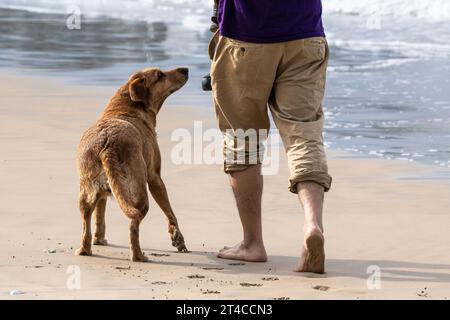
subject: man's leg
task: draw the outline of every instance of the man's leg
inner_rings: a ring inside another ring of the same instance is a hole
[[[270,128],[267,103],[271,93],[278,66],[278,62],[282,56],[282,46],[256,44],[239,41],[220,36],[213,57],[211,72],[214,102],[219,127],[224,135],[224,171],[230,175],[230,182],[235,196],[238,209],[243,228],[244,241],[233,247],[226,247],[217,254],[221,258],[251,261],[266,261],[267,257],[262,240],[261,213],[261,200],[263,185],[263,180],[258,159],[258,152],[255,148],[250,137],[248,143],[236,143],[248,140],[239,136],[239,132],[266,130]]]
[[[325,261],[324,244],[322,215],[324,196],[324,187],[314,182],[306,181],[297,184],[298,196],[305,213],[303,251],[302,251],[299,264],[295,271],[302,272],[324,273],[324,265]]]
[[[261,202],[263,186],[263,178],[261,174],[261,165],[254,165],[243,171],[238,171],[230,173],[230,183],[234,193],[243,229],[243,241],[232,247],[226,247],[220,251],[218,255],[220,258],[259,262],[263,262],[267,261],[267,255],[264,247],[262,235],[261,208]]]
[[[290,191],[298,195],[305,212],[305,237],[303,243],[303,250],[296,271],[307,272],[323,273],[325,256],[322,220],[322,212],[324,193],[330,188],[331,180],[328,170],[322,134],[323,129],[324,115],[322,108],[322,102],[325,90],[326,70],[328,59],[328,49],[325,38],[315,37],[285,43],[284,59],[280,65],[271,98],[269,102],[274,121],[281,135],[286,151],[290,168]]]

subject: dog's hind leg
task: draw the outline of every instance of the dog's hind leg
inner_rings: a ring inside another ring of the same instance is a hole
[[[129,229],[130,233],[130,244],[132,253],[131,260],[132,261],[137,261],[144,262],[148,261],[148,259],[142,251],[140,246],[139,235],[139,226],[142,220],[143,219],[132,219],[130,223]]]
[[[105,197],[101,197],[97,202],[94,212],[95,226],[95,230],[93,242],[94,245],[107,245],[107,241],[105,238],[105,233],[106,229],[105,222],[105,213],[107,198]]]
[[[131,260],[144,262],[149,260],[141,250],[139,238],[139,226],[149,209],[148,196],[146,183],[147,175],[143,159],[134,157],[124,158],[119,161],[115,154],[106,152],[101,155],[101,160],[113,194],[125,215],[131,219],[129,228],[130,236]],[[136,154],[133,151],[128,154]]]
[[[92,237],[91,232],[91,217],[95,207],[97,201],[96,196],[91,198],[87,192],[81,191],[79,198],[79,207],[82,219],[83,229],[81,244],[81,247],[74,252],[78,255],[85,255],[89,256],[92,255],[91,246]]]
[[[172,245],[177,248],[181,252],[188,252],[186,247],[184,238],[181,232],[178,224],[177,219],[171,207],[165,185],[160,176],[156,176],[151,179],[148,183],[150,191],[153,197],[162,210],[165,214],[168,220],[169,229],[169,233],[172,241]]]

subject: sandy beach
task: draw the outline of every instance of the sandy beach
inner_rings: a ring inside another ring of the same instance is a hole
[[[113,199],[107,203],[107,236],[110,246],[93,248],[94,257],[81,257],[73,255],[80,242],[81,220],[77,206],[78,182],[75,159],[77,145],[82,132],[96,120],[116,87],[88,87],[65,85],[55,78],[21,77],[2,73],[0,77],[0,235],[0,299],[343,299],[448,299],[450,292],[450,182],[443,180],[417,179],[435,171],[435,167],[397,161],[362,159],[354,155],[329,150],[330,171],[334,178],[332,190],[326,195],[325,226],[327,262],[325,275],[300,274],[292,272],[298,258],[302,240],[303,214],[296,197],[287,191],[288,169],[283,155],[279,175],[266,176],[263,205],[265,243],[270,258],[268,263],[240,263],[217,259],[216,250],[240,240],[241,231],[234,199],[220,165],[174,165],[170,159],[170,153],[175,143],[169,137],[176,128],[192,129],[194,121],[202,120],[205,127],[215,127],[214,113],[194,105],[174,106],[169,99],[159,115],[158,124],[159,141],[163,156],[163,176],[190,253],[178,254],[171,248],[164,215],[153,201],[141,228],[141,244],[151,263],[133,263],[129,261],[128,236],[128,221]],[[74,265],[81,273],[80,289],[68,288],[67,283]],[[380,270],[379,287],[368,286],[369,270]],[[14,289],[18,295],[9,295]]]

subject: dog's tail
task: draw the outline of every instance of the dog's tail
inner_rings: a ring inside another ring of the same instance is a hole
[[[142,220],[148,211],[148,203],[146,181],[144,180],[145,174],[132,172],[131,168],[137,168],[120,160],[118,156],[113,152],[104,150],[100,154],[100,159],[104,170],[107,177],[110,188],[122,211],[131,219],[135,219]]]

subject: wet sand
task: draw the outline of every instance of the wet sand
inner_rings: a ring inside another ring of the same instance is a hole
[[[287,166],[283,155],[279,175],[265,177],[264,212],[264,230],[269,263],[241,263],[215,258],[216,250],[239,241],[241,233],[233,197],[220,165],[175,165],[170,160],[170,152],[175,143],[170,140],[171,131],[178,128],[192,128],[195,120],[204,120],[204,127],[214,127],[214,115],[209,111],[189,105],[178,107],[168,101],[159,116],[158,131],[163,157],[163,174],[173,206],[191,253],[179,254],[171,247],[164,215],[153,202],[141,229],[141,244],[152,263],[129,263],[128,234],[128,220],[120,211],[115,201],[109,201],[107,211],[107,247],[93,247],[94,257],[80,257],[73,254],[80,242],[81,222],[77,207],[78,184],[75,159],[77,143],[81,134],[99,115],[115,88],[109,87],[88,87],[64,85],[53,79],[1,75],[0,80],[0,218],[1,250],[0,261],[0,299],[267,299],[448,299],[450,291],[450,215],[450,184],[443,180],[401,179],[431,173],[435,167],[395,161],[358,159],[350,154],[329,151],[330,170],[334,178],[333,189],[326,195],[325,224],[327,262],[325,275],[300,274],[291,272],[297,262],[302,239],[303,215],[296,198],[287,191]],[[380,288],[367,288],[370,265],[381,270]],[[71,274],[78,266],[81,273],[81,289],[72,291],[66,286]],[[8,295],[12,290],[23,294]]]

